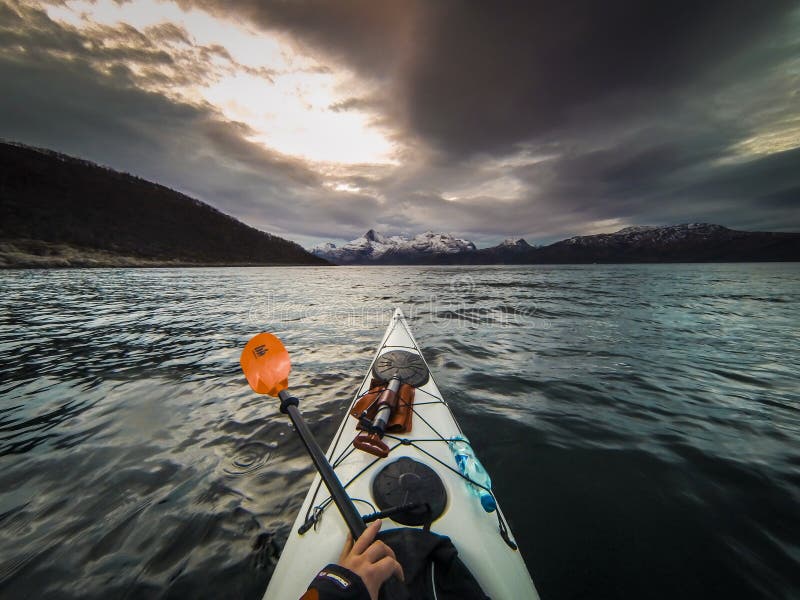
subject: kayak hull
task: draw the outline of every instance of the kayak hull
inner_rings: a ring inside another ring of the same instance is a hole
[[[464,479],[451,469],[457,469],[452,453],[442,438],[448,439],[463,434],[449,407],[442,397],[431,373],[427,382],[416,390],[412,431],[397,436],[415,443],[406,444],[394,439],[383,438],[392,450],[387,458],[380,459],[361,451],[348,452],[357,433],[356,420],[348,415],[350,408],[369,388],[372,370],[371,366],[359,388],[326,454],[357,508],[364,514],[373,513],[372,483],[379,471],[389,463],[405,457],[424,463],[439,475],[447,493],[447,501],[443,514],[432,524],[431,531],[451,538],[463,562],[473,574],[487,595],[496,600],[509,599],[522,600],[539,598],[519,550],[512,549],[500,534],[497,514],[485,512],[477,496],[471,494]],[[265,594],[265,600],[283,600],[300,597],[316,574],[326,564],[337,561],[347,535],[347,527],[333,504],[327,505],[315,525],[302,535],[298,532],[314,509],[326,500],[329,495],[317,474],[302,505]],[[396,309],[373,361],[386,352],[401,349],[423,356],[401,311]],[[385,517],[382,530],[405,527]]]

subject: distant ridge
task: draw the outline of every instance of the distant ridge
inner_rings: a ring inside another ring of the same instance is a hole
[[[614,233],[572,237],[538,249],[527,257],[538,262],[565,263],[695,262],[800,261],[800,233],[749,232],[733,230],[720,225],[704,223],[690,223],[670,226],[646,226],[628,227]]]
[[[56,152],[0,141],[0,267],[211,265],[321,265],[327,262],[310,254],[297,244],[246,225],[202,202],[158,184]]]
[[[399,236],[385,236],[371,230],[365,235],[338,248],[333,244],[325,244],[315,247],[312,252],[337,264],[575,264],[600,263],[711,262],[784,261],[800,261],[800,233],[749,232],[733,230],[720,225],[701,223],[691,223],[679,225],[626,227],[614,233],[572,237],[546,246],[531,246],[523,239],[509,239],[494,247],[477,249],[473,243],[447,234],[424,233],[410,240]]]

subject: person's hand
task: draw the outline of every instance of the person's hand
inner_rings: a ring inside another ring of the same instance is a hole
[[[381,526],[381,520],[372,523],[353,544],[352,535],[348,537],[337,564],[357,574],[362,580],[370,594],[371,600],[378,600],[378,595],[381,585],[393,575],[403,581],[403,570],[392,549],[382,541],[373,541]]]

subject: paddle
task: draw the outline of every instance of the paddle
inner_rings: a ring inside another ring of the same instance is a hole
[[[280,340],[274,335],[265,332],[256,335],[246,344],[239,361],[248,382],[255,392],[280,398],[280,411],[288,415],[345,522],[354,540],[357,540],[366,528],[365,522],[348,495],[319,445],[308,428],[298,408],[299,400],[288,392],[288,377],[291,370],[290,358],[288,352]],[[396,576],[392,576],[382,587],[380,596],[381,600],[411,600],[407,590]]]
[[[291,370],[290,358],[288,352],[282,343],[276,336],[266,332],[255,335],[247,344],[243,350],[240,360],[241,367],[252,389],[257,393],[280,398],[280,411],[288,415],[353,537],[355,541],[366,528],[365,523],[306,424],[298,408],[299,400],[288,392],[288,377]]]

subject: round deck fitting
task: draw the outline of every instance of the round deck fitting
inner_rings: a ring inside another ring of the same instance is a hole
[[[444,511],[447,500],[447,494],[441,479],[434,470],[422,463],[406,457],[402,457],[383,468],[378,474],[373,482],[372,489],[373,497],[381,511],[416,503],[416,507],[392,514],[390,518],[398,523],[409,526],[419,526],[436,520]]]
[[[423,385],[429,380],[429,371],[421,355],[403,350],[392,350],[381,355],[376,359],[373,369],[374,377],[384,382],[388,382],[393,377],[397,376],[401,382],[418,388]]]

